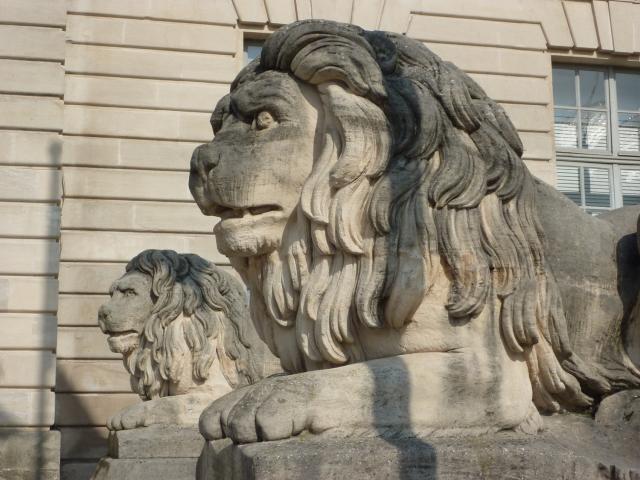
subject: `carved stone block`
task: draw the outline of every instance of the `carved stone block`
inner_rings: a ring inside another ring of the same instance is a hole
[[[227,440],[210,441],[205,448],[199,468],[198,480],[302,480],[313,479],[386,480],[489,480],[510,478],[522,480],[640,480],[640,458],[637,453],[638,430],[635,440],[617,430],[603,431],[592,420],[585,417],[568,415],[546,418],[546,431],[536,436],[507,432],[492,435],[432,438],[349,438],[339,439],[305,435],[289,440],[242,445],[235,445]]]
[[[194,480],[196,473],[196,466],[204,444],[203,440],[195,426],[162,425],[110,432],[109,447],[108,457],[101,459],[93,475],[92,480],[155,480],[169,478],[176,480]]]

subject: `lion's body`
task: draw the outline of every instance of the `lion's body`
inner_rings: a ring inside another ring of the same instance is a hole
[[[523,148],[516,131],[504,112],[472,79],[416,42],[400,35],[324,21],[302,21],[283,28],[268,38],[261,57],[243,70],[211,116],[215,139],[193,152],[190,191],[205,214],[223,217],[214,230],[220,250],[229,256],[251,291],[251,314],[260,334],[292,376],[263,382],[254,390],[233,393],[212,405],[203,419],[208,438],[221,436],[220,421],[234,439],[282,438],[306,429],[387,427],[437,430],[446,428],[497,429],[536,425],[532,401],[540,411],[583,410],[614,391],[640,384],[640,373],[630,361],[623,344],[623,327],[630,322],[629,308],[620,301],[620,290],[636,296],[635,284],[621,289],[615,257],[617,244],[629,221],[592,219],[558,193],[534,179],[521,159]],[[291,402],[292,413],[282,413],[276,402]],[[327,406],[336,402],[350,405],[345,411]],[[578,239],[590,248],[581,253]]]
[[[638,252],[637,223],[640,207],[630,207],[602,214],[596,218],[586,214],[572,202],[549,186],[539,181],[537,200],[538,213],[545,233],[545,252],[557,281],[562,298],[572,349],[584,360],[604,367],[620,376],[609,378],[621,388],[634,386],[633,365],[626,352],[630,350],[637,351],[640,338],[633,330],[638,328],[640,321],[633,314],[633,309],[637,302],[640,289],[640,256]]]

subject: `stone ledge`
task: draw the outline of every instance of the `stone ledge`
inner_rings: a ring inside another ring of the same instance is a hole
[[[109,456],[118,459],[167,458],[198,458],[204,445],[204,440],[199,433],[197,426],[189,427],[174,425],[158,425],[109,433]]]
[[[198,480],[274,480],[278,479],[299,480],[312,478],[361,480],[380,479],[431,479],[446,480],[511,478],[521,480],[545,480],[561,478],[565,480],[640,480],[640,458],[637,454],[638,431],[613,430],[607,433],[598,428],[590,418],[566,415],[545,419],[546,431],[536,436],[530,436],[508,432],[477,437],[438,438],[430,439],[407,438],[402,439],[362,438],[334,439],[309,436],[302,436],[291,440],[238,446],[226,441],[209,442],[203,451],[198,472]]]

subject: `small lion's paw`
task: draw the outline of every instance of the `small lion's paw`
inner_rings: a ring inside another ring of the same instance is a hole
[[[200,414],[210,400],[209,395],[180,395],[155,399],[138,403],[126,408],[112,416],[107,423],[108,429],[113,431],[130,429],[147,426],[162,424],[196,425]]]
[[[107,428],[112,431],[133,429],[138,427],[145,426],[147,418],[149,414],[149,409],[148,402],[135,404],[122,410],[110,417],[107,423]]]
[[[314,385],[297,376],[279,377],[266,379],[254,385],[234,391],[215,401],[205,410],[200,418],[200,431],[207,440],[214,440],[227,437],[238,443],[250,443],[260,441],[280,440],[294,436],[306,430],[319,431],[313,409]]]

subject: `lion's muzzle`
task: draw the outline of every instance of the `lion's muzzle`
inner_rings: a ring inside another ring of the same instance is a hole
[[[214,210],[215,205],[210,196],[210,191],[208,183],[210,172],[219,164],[219,155],[216,154],[210,144],[204,144],[197,147],[194,151],[191,158],[190,165],[189,188],[198,206],[205,215],[215,215]]]
[[[102,332],[106,334],[108,330],[107,325],[109,313],[107,308],[106,305],[102,305],[99,309],[98,314],[98,323],[100,328]]]

